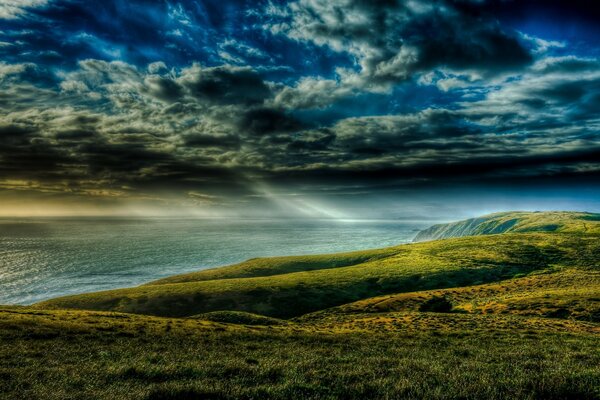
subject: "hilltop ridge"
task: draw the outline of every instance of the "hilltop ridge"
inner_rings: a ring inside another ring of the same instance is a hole
[[[590,224],[589,222],[600,221],[600,214],[581,212],[552,211],[546,212],[517,212],[500,212],[455,222],[434,225],[419,232],[412,242],[420,242],[458,237],[510,233],[541,232],[596,233],[600,232],[599,224]]]

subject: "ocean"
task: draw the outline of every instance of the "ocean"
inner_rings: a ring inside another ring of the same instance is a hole
[[[349,220],[238,220],[176,218],[0,218],[0,304],[29,304],[58,296],[132,286],[172,275],[240,262],[255,257],[330,253],[383,247],[410,242],[419,230],[432,225],[431,221]]]

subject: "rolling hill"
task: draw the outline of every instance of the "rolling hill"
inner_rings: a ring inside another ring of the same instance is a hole
[[[363,299],[382,295],[476,285],[500,281],[530,274],[553,270],[576,269],[588,272],[596,269],[600,258],[599,221],[594,219],[592,214],[576,213],[504,213],[480,218],[485,226],[493,224],[507,225],[504,221],[517,220],[510,229],[519,232],[494,235],[472,236],[420,243],[409,244],[383,249],[328,255],[255,259],[236,265],[172,277],[134,288],[122,289],[64,297],[40,303],[37,307],[52,309],[69,308],[102,311],[114,311],[172,317],[181,317],[216,311],[242,311],[280,318],[290,318]],[[550,222],[560,227],[552,231],[538,232],[539,227],[548,226]]]

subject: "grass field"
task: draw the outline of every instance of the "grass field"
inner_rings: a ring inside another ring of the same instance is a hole
[[[0,398],[53,399],[82,398],[115,399],[208,399],[321,398],[494,399],[518,398],[593,399],[600,397],[600,359],[597,336],[590,331],[593,325],[577,322],[566,322],[518,317],[508,323],[495,316],[478,316],[467,324],[460,315],[429,315],[416,325],[417,314],[400,326],[389,321],[374,319],[315,323],[291,322],[284,326],[263,327],[214,323],[192,319],[178,319],[78,311],[38,311],[14,310],[0,312]]]
[[[600,399],[600,218],[594,213],[504,213],[480,218],[481,227],[471,221],[469,229],[446,229],[449,238],[382,249],[331,255],[253,259],[236,265],[172,277],[133,288],[64,297],[26,307],[0,307],[0,398],[55,399],[79,398],[142,399],[398,398],[417,399]]]

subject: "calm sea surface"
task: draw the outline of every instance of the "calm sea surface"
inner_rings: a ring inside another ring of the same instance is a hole
[[[383,247],[411,241],[418,230],[430,226],[432,222],[383,221],[281,220],[242,220],[141,218],[132,219],[118,218],[48,219],[32,218],[10,219],[0,219],[0,304],[28,304],[62,295],[132,286],[171,275],[239,262],[252,257],[327,253]]]

